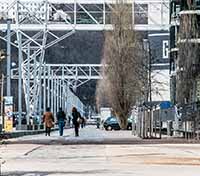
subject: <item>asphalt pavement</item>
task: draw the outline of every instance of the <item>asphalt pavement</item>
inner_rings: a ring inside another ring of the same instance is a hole
[[[187,144],[173,142],[172,138],[165,137],[161,140],[143,140],[132,135],[131,131],[106,131],[99,129],[97,129],[93,126],[89,126],[80,130],[80,137],[74,137],[74,129],[65,129],[63,138],[58,135],[58,131],[52,132],[50,137],[43,135],[45,134],[27,136],[6,140],[0,146],[0,150],[1,176],[83,176],[162,176],[200,176],[200,144]],[[165,143],[162,141],[169,141]]]
[[[2,172],[1,174],[5,176],[105,176],[171,176],[199,176],[200,170],[200,144],[165,144],[143,145],[145,144],[137,145],[50,145],[28,144],[14,144],[10,145],[0,145],[2,167],[1,168]]]

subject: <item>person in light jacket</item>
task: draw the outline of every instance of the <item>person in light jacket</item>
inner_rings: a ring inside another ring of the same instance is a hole
[[[50,136],[51,130],[52,126],[53,128],[54,122],[54,117],[52,111],[51,113],[49,106],[46,110],[46,111],[43,116],[43,122],[45,126],[45,131],[46,137],[47,135]]]

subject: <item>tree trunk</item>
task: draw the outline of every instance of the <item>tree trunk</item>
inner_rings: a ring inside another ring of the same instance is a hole
[[[127,129],[127,125],[128,123],[127,118],[123,116],[124,117],[120,117],[118,118],[119,122],[119,123],[121,130],[126,130]]]

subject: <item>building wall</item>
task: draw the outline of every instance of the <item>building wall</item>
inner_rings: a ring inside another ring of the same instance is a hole
[[[169,32],[167,31],[161,31],[159,32],[153,32],[148,35],[150,47],[150,54],[152,66],[152,75],[151,73],[152,79],[152,101],[169,101],[170,99],[170,84],[169,65],[169,50],[168,52],[169,46]]]
[[[169,70],[154,70],[152,73],[152,101],[170,101],[170,81]]]
[[[169,0],[162,1],[160,1],[164,3],[161,3],[151,2],[151,0],[149,0],[148,11],[148,24],[169,24]],[[161,13],[162,12],[164,13]]]

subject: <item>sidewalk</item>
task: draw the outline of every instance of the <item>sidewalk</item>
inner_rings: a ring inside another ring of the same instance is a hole
[[[165,137],[161,138],[163,139],[142,139],[136,136],[133,136],[131,131],[107,131],[100,129],[96,129],[96,127],[94,126],[88,126],[80,130],[80,136],[78,137],[74,137],[74,129],[66,129],[64,130],[64,134],[63,136],[59,136],[58,131],[53,132],[52,131],[51,136],[45,136],[45,134],[31,135],[10,139],[4,140],[0,143],[3,144],[32,144],[51,145],[62,145],[83,144],[171,144],[171,143],[175,144],[196,143],[200,143],[200,141],[189,141],[181,138]]]
[[[28,135],[34,135],[41,134],[45,132],[44,129],[40,129],[42,130],[14,130],[11,132],[1,132],[0,135],[0,142],[3,138],[4,139],[16,138]],[[58,128],[54,128],[54,129],[51,130],[53,131],[58,130]]]

